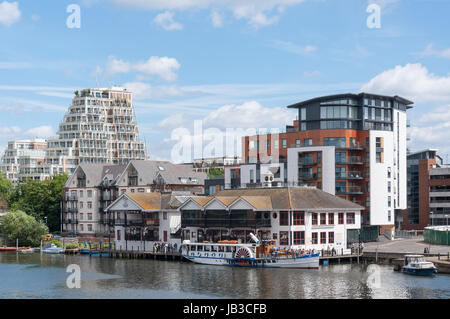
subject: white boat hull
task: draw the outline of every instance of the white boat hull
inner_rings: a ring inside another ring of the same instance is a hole
[[[241,267],[264,268],[286,268],[309,269],[319,269],[319,256],[317,255],[297,257],[298,258],[287,258],[265,259],[257,259],[249,258],[235,259],[220,257],[207,257],[191,256],[183,255],[183,257],[192,262],[200,264],[211,265],[234,266]]]

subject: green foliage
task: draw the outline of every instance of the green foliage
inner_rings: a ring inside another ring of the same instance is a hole
[[[208,174],[208,178],[213,179],[222,178],[224,177],[224,173],[223,170],[213,167],[215,168],[211,168]]]
[[[7,214],[2,217],[2,223],[0,226],[0,232],[2,233],[9,245],[15,246],[16,242],[16,239],[19,239],[19,246],[39,246],[41,239],[42,235],[48,233],[48,229],[46,225],[41,222],[39,222],[33,217],[23,212],[24,211],[13,210]]]
[[[12,183],[7,179],[0,173],[0,198],[2,198],[6,200],[6,201],[10,201],[9,200],[14,188]]]
[[[30,179],[23,183],[19,184],[10,197],[9,203],[12,210],[21,210],[32,216],[37,220],[44,221],[44,217],[47,217],[47,224],[51,232],[52,231],[56,231],[60,229],[60,204],[62,195],[63,187],[67,180],[68,176],[66,175],[55,175],[52,180],[36,181]]]
[[[75,249],[79,248],[79,247],[78,243],[71,243],[66,245],[66,249]]]
[[[58,240],[53,240],[45,242],[45,244],[53,244],[58,247],[62,248],[63,246],[63,244]]]

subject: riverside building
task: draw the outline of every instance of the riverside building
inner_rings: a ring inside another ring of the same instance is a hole
[[[61,233],[73,235],[107,237],[114,231],[114,225],[111,219],[107,217],[105,209],[123,194],[127,192],[144,194],[154,192],[183,195],[200,194],[204,193],[204,182],[207,174],[199,172],[194,172],[192,167],[177,165],[165,161],[133,160],[125,164],[112,165],[104,164],[93,164],[83,163],[77,166],[74,173],[70,176],[65,185],[63,191],[61,218]]]
[[[225,177],[225,188],[247,187],[247,183],[264,186],[265,182],[274,182],[277,186],[290,185],[309,185],[363,206],[362,217],[362,226],[376,226],[381,234],[394,231],[396,218],[401,219],[401,210],[406,209],[406,184],[407,180],[406,163],[407,124],[406,111],[412,107],[413,102],[398,96],[386,96],[366,93],[354,94],[349,93],[315,98],[288,106],[289,108],[298,110],[298,119],[290,126],[286,126],[286,133],[250,136],[244,137],[242,154],[245,165],[226,168]]]
[[[238,240],[241,244],[250,242],[250,233],[254,233],[260,239],[271,239],[276,240],[276,245],[284,248],[325,250],[334,249],[340,253],[347,249],[357,236],[360,225],[360,211],[364,208],[359,205],[322,191],[314,187],[281,187],[277,188],[237,189],[220,191],[213,196],[191,196],[178,208],[181,213],[182,240],[189,240],[193,243],[206,241],[215,243],[222,240]]]

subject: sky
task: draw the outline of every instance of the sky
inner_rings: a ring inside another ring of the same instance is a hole
[[[8,141],[23,138],[49,138],[55,135],[73,97],[73,91],[85,88],[123,86],[134,93],[134,105],[141,138],[145,140],[150,158],[177,161],[177,146],[185,135],[195,135],[194,122],[206,132],[224,132],[228,129],[283,129],[295,120],[297,114],[286,106],[314,97],[339,93],[356,93],[363,92],[401,96],[415,102],[414,108],[408,111],[410,141],[409,147],[412,152],[434,147],[445,160],[450,151],[450,21],[450,1],[446,0],[73,0],[28,0],[0,1],[0,153],[6,148]],[[204,133],[203,147],[208,144],[208,134]],[[381,12],[369,10],[374,3]]]

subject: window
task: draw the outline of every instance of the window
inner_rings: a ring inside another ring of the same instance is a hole
[[[327,220],[326,215],[326,213],[321,213],[320,216],[320,224],[322,225],[326,225],[326,218]]]
[[[323,139],[324,146],[334,146],[343,148],[346,147],[346,140],[345,138],[331,137],[327,137]]]
[[[289,226],[289,213],[287,212],[280,212],[280,226]]]
[[[339,213],[338,216],[338,224],[342,224],[340,225],[344,224],[344,213]]]
[[[253,175],[255,175],[254,172],[255,174],[254,170],[250,170],[250,183],[254,183],[255,176]]]
[[[300,139],[296,139],[296,147],[298,147],[296,148],[301,147]]]
[[[88,224],[88,231],[91,232],[93,230],[92,225],[93,224]]]
[[[322,244],[326,244],[326,232],[321,232],[320,235],[320,243]]]
[[[294,219],[293,224],[296,225],[303,225],[305,224],[304,213],[304,212],[295,211],[293,214],[294,214]]]
[[[391,178],[391,167],[388,167],[387,170],[387,177],[390,178]]]
[[[287,140],[286,139],[282,139],[282,147],[283,149],[287,148]]]
[[[80,197],[83,197],[83,190],[80,190]]]
[[[319,214],[315,213],[312,213],[312,225],[317,225],[318,223],[318,217],[317,215]]]
[[[304,139],[304,146],[312,146],[313,142],[312,144],[312,139],[310,138],[308,139]]]
[[[388,181],[388,191],[390,194],[391,190],[391,183],[392,182]]]
[[[329,232],[328,235],[328,242],[329,244],[333,244],[334,242],[334,232]]]
[[[388,207],[391,207],[391,196],[388,196]]]
[[[334,213],[329,213],[328,216],[328,224],[330,225],[334,225]]]
[[[390,223],[391,219],[391,211],[388,211],[388,220]]]
[[[376,146],[377,148],[381,148],[382,146],[382,138],[380,137],[376,137]]]
[[[83,202],[78,203],[80,204],[80,209],[84,208],[83,207]]]
[[[163,220],[167,220],[167,212],[163,212]]]
[[[381,157],[382,153],[380,152],[376,152],[376,163],[382,163],[382,155]]]
[[[346,163],[346,153],[344,152],[336,152],[335,155],[335,160],[336,164],[345,163]]]
[[[92,196],[92,190],[88,190],[87,193],[88,197],[91,198]]]
[[[347,224],[355,224],[355,213],[347,213]]]
[[[300,120],[302,121],[306,120],[306,108],[301,108],[300,111]]]
[[[92,220],[92,213],[88,213],[88,220]]]
[[[280,232],[280,245],[289,245],[289,232],[285,231],[286,232]]]
[[[92,208],[92,202],[88,202],[87,204],[87,208],[90,209]]]
[[[312,235],[312,244],[318,244],[318,234],[317,232],[313,232]]]
[[[294,231],[294,245],[304,245],[305,243],[305,232],[303,231]]]

